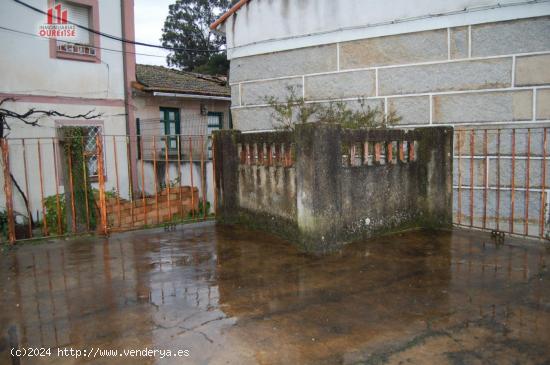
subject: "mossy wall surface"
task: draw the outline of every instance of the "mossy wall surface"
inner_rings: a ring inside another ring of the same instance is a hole
[[[452,128],[440,127],[409,130],[344,130],[337,125],[311,124],[297,125],[295,132],[280,132],[245,134],[235,131],[216,131],[215,143],[218,220],[222,223],[241,224],[278,234],[298,244],[307,251],[329,251],[355,239],[365,238],[410,228],[434,228],[451,226],[452,217]],[[368,142],[386,142],[405,141],[415,142],[415,159],[402,161],[394,154],[394,163],[368,163],[364,161],[353,166],[343,164],[343,156],[349,145]],[[292,166],[266,166],[262,163],[242,163],[239,154],[239,145],[254,144],[261,146],[265,144],[290,144],[294,145]]]

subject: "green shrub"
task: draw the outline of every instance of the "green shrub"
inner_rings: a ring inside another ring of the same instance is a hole
[[[192,216],[198,217],[196,216],[201,216],[204,214],[203,209],[204,209],[203,200],[199,198],[198,209],[194,211],[194,215],[193,212],[193,210],[189,211],[188,216],[190,218],[194,217]],[[211,205],[209,201],[206,201],[206,215],[207,217],[210,213],[210,209]]]
[[[276,129],[293,130],[295,124],[306,123],[314,118],[318,122],[334,124],[339,124],[344,128],[350,129],[373,128],[386,128],[397,123],[401,119],[394,110],[386,114],[378,107],[372,108],[366,105],[365,98],[357,98],[358,108],[351,108],[347,102],[339,101],[333,101],[325,104],[315,103],[306,103],[303,97],[298,97],[294,87],[287,87],[288,95],[284,101],[279,101],[275,97],[271,96],[264,98],[266,102],[273,110],[272,116],[275,120],[273,127]]]
[[[2,241],[7,241],[8,233],[8,216],[6,211],[0,211],[0,234],[2,237]]]
[[[49,196],[44,199],[44,203],[46,210],[46,222],[49,228],[51,233],[60,235],[67,231],[66,226],[66,205],[65,198],[64,194],[55,195]],[[59,209],[61,225],[61,231],[59,231],[58,218],[57,201],[57,197],[59,197]]]

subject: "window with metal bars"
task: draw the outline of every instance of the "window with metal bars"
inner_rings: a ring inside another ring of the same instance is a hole
[[[97,137],[102,135],[102,126],[88,126],[90,127],[85,127],[86,131],[86,138],[84,142],[84,153],[89,173],[89,177],[92,178],[97,179],[99,174],[98,169],[97,143]]]

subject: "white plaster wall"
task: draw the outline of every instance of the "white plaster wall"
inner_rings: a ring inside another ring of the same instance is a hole
[[[122,53],[104,50],[101,51],[101,63],[96,63],[50,58],[49,45],[49,39],[31,36],[0,30],[0,43],[2,47],[0,54],[0,68],[2,75],[0,81],[0,92],[8,93],[93,98],[124,99],[123,62]],[[4,27],[28,33],[37,34],[40,25],[45,23],[46,16],[26,8],[12,1],[5,0],[0,2],[0,24]],[[119,0],[99,0],[100,31],[121,37],[121,6]],[[100,47],[118,50],[122,50],[122,43],[101,36]],[[26,0],[29,4],[45,11],[47,10],[47,0]]]
[[[272,1],[252,0],[227,20],[221,29],[227,33],[228,58],[235,58],[258,54],[351,40],[450,27],[538,16],[550,14],[550,3],[546,0],[534,2],[527,0],[395,0],[389,2],[385,0],[276,0]]]
[[[21,123],[16,121],[10,121],[11,130],[8,137],[8,141],[10,148],[10,169],[20,186],[25,190],[25,170],[23,160],[22,138],[25,138],[25,146],[27,165],[27,174],[29,189],[28,197],[34,218],[37,210],[42,217],[41,207],[40,172],[38,154],[38,136],[41,146],[43,196],[47,197],[56,194],[56,180],[54,170],[54,156],[51,138],[57,137],[56,118],[45,118],[40,121],[39,126],[33,127],[25,126]],[[116,142],[120,193],[122,197],[127,198],[129,189],[128,183],[128,169],[126,151],[125,137],[120,137],[126,134],[124,107],[109,107],[61,104],[39,104],[19,102],[15,103],[9,103],[5,105],[10,109],[18,112],[24,112],[33,107],[49,110],[57,110],[67,114],[76,114],[85,113],[92,109],[103,115],[97,119],[77,122],[91,125],[98,124],[102,126],[105,137],[104,148],[106,179],[105,185],[107,190],[111,190],[116,187],[114,148],[111,135],[118,135]],[[23,199],[13,186],[14,209],[19,213],[26,213]],[[0,211],[5,207],[5,197],[2,180],[0,195]],[[59,193],[64,193],[63,181],[61,177],[58,185]],[[74,122],[64,119],[64,125],[69,125]],[[58,176],[62,176],[58,160]]]

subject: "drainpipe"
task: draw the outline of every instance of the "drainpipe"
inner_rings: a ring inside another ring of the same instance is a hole
[[[123,62],[124,86],[126,121],[126,133],[130,135],[129,146],[129,155],[128,162],[131,167],[131,171],[132,193],[138,190],[137,165],[137,145],[135,113],[132,96],[132,82],[136,80],[136,70],[135,45],[131,43],[123,43]],[[134,0],[121,0],[121,12],[122,38],[129,40],[135,40],[134,13]]]

